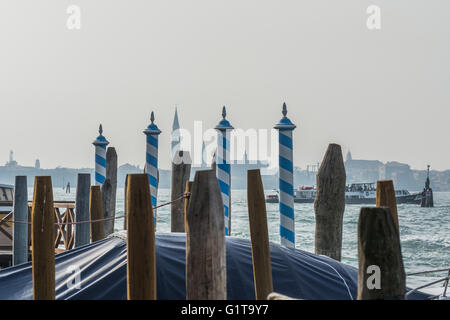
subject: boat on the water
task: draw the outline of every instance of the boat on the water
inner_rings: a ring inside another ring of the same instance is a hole
[[[376,204],[376,183],[355,183],[345,187],[345,200],[346,204]],[[294,191],[294,202],[299,203],[313,203],[316,196],[316,189],[312,186],[302,186],[295,190]],[[397,204],[421,204],[422,198],[422,193],[411,193],[407,190],[402,189],[400,190],[395,190],[396,196]],[[278,190],[274,193],[268,194],[266,197],[266,203],[279,203]]]

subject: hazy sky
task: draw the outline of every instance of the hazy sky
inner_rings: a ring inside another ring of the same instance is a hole
[[[450,50],[450,1],[310,0],[271,0],[201,0],[115,1],[107,0],[37,1],[1,0],[0,5],[0,99],[1,117],[0,164],[7,162],[10,148],[14,150],[16,160],[22,165],[33,165],[36,158],[40,159],[42,167],[48,168],[57,166],[94,167],[94,148],[91,143],[96,138],[99,122],[103,124],[104,134],[118,152],[119,162],[143,165],[145,160],[145,137],[142,131],[148,125],[150,113],[154,109],[157,123],[163,132],[160,137],[160,165],[169,168],[170,132],[175,104],[179,104],[180,124],[191,131],[195,120],[203,120],[205,128],[215,126],[221,118],[221,106],[227,105],[229,121],[238,128],[271,128],[280,119],[282,102],[286,100],[291,120],[298,126],[294,133],[294,164],[303,167],[320,161],[329,142],[341,143],[344,153],[350,148],[354,158],[405,162],[418,169],[424,169],[427,163],[440,170],[450,168],[450,108]],[[381,7],[381,30],[368,30],[366,8],[373,4]],[[74,4],[81,8],[81,30],[70,30],[66,27],[68,6]]]

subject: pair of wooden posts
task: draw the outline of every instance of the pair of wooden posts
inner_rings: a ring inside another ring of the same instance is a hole
[[[399,226],[394,186],[391,180],[377,181],[376,202],[376,207],[362,207],[358,223],[358,250],[359,262],[358,299],[405,298],[405,274],[402,259],[399,234]],[[345,208],[345,195],[346,177],[344,164],[340,145],[330,144],[327,150],[317,175],[317,188],[314,206],[316,219],[315,244],[315,253],[326,255],[336,260],[341,261],[343,215]],[[380,271],[382,285],[380,289],[373,288],[367,283],[375,273],[375,269]]]
[[[31,225],[32,261],[33,294],[34,300],[50,300],[55,299],[55,251],[54,247],[55,235],[54,236],[55,229],[54,206],[51,176],[37,176],[35,182],[32,209]],[[101,240],[105,237],[103,218],[102,200],[101,191],[99,186],[91,186],[89,204],[90,220],[101,220],[94,222],[85,224],[90,225],[90,233],[93,242]]]

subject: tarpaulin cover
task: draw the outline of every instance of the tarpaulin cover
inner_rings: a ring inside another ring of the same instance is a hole
[[[106,299],[126,299],[126,233],[118,233],[106,239],[56,255],[55,259],[56,269],[56,299],[83,299],[87,300]],[[274,291],[291,297],[303,299],[355,299],[357,294],[357,270],[325,256],[321,256],[295,249],[286,248],[271,242],[270,249]],[[157,276],[157,299],[185,299],[185,234],[181,233],[162,234],[156,233]],[[226,236],[227,282],[227,299],[255,299],[250,240]],[[31,263],[20,264],[0,271],[0,299],[32,299],[32,276]],[[419,292],[409,299],[424,299],[429,296]]]

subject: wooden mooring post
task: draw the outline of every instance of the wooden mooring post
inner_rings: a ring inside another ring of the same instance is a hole
[[[154,219],[147,174],[128,174],[127,197],[127,207],[126,211],[128,216],[127,221],[127,298],[130,300],[156,300],[156,267],[155,236]]]
[[[106,218],[111,218],[115,217],[116,205],[117,183],[117,172],[118,168],[117,155],[116,151],[114,147],[108,147],[106,154],[106,179],[102,187],[103,211],[103,216]],[[106,220],[104,223],[105,232],[105,236],[107,236],[114,232],[114,226],[115,220]]]
[[[316,220],[315,237],[315,253],[325,255],[339,261],[341,260],[342,240],[343,217],[345,208],[345,196],[346,174],[340,145],[336,144],[330,144],[327,150],[317,175],[317,188],[314,206]]]
[[[186,186],[186,182],[189,180],[191,168],[191,161],[190,157],[189,152],[185,151],[178,151],[174,158],[172,162],[172,169],[171,192],[171,201],[173,201],[171,205],[171,232],[185,232],[185,222],[184,205],[184,201],[181,200],[175,201],[177,199],[184,194]]]
[[[90,221],[103,219],[102,198],[100,186],[96,185],[90,187],[90,198],[89,205]],[[99,221],[90,223],[91,229],[91,238],[92,242],[96,242],[105,238],[104,227],[104,221]]]
[[[14,198],[13,207],[13,221],[24,222],[24,223],[17,223],[13,224],[13,265],[17,265],[28,261],[28,226],[26,222],[28,222],[28,201],[27,178],[26,176],[16,176],[15,179]]]
[[[50,176],[39,176],[35,178],[35,182],[32,209],[32,266],[33,296],[34,300],[55,300],[55,260],[54,253],[55,247],[54,245],[55,237],[54,213],[52,184]]]
[[[225,230],[224,211],[221,193],[215,171],[211,170],[196,171],[190,198],[187,217],[186,240],[186,298],[189,300],[226,300],[227,296],[226,275]]]
[[[75,221],[80,222],[89,221],[89,207],[90,187],[91,175],[88,173],[79,173],[77,177],[76,197],[75,206]],[[86,223],[75,224],[75,234],[74,247],[77,248],[81,246],[86,245],[90,243],[90,225]]]
[[[187,215],[189,204],[190,198],[190,194],[192,189],[193,181],[186,181],[186,184],[185,193],[189,195],[184,199],[184,221],[185,231],[183,232],[186,232],[187,224]]]
[[[250,230],[252,251],[253,271],[254,277],[255,295],[257,300],[266,300],[269,294],[273,292],[273,286],[268,232],[267,219],[264,191],[259,168],[257,170],[247,170],[247,190],[248,206]]]
[[[396,299],[401,300],[405,299],[406,289],[406,280],[401,251],[400,241],[397,229],[390,211],[388,207],[362,207],[360,213],[358,224],[358,258],[359,262],[358,279],[358,300],[365,300],[383,299],[387,300]]]
[[[123,225],[123,229],[126,230],[127,230],[127,214],[126,210],[127,206],[127,197],[128,179],[128,173],[125,178],[124,198],[124,217],[123,221],[124,221]]]
[[[398,212],[397,210],[396,197],[393,182],[392,180],[377,180],[376,195],[376,207],[388,207],[392,215],[397,230],[399,230]]]

